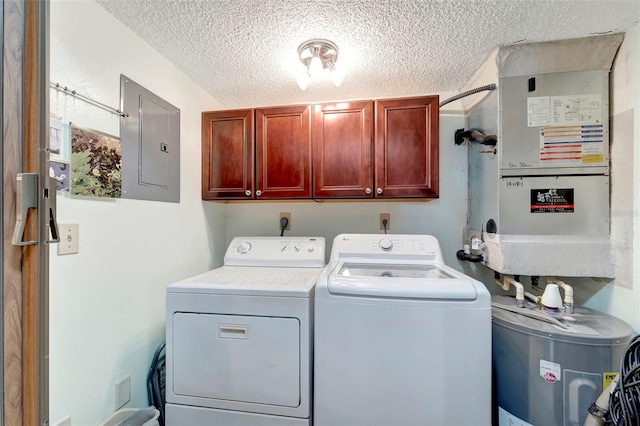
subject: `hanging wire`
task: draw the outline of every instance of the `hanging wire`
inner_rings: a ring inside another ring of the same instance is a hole
[[[467,96],[484,91],[491,91],[497,88],[496,83],[487,85],[472,89],[468,91],[461,93],[443,101],[439,104],[439,108],[449,103]]]
[[[72,89],[65,86],[62,86],[58,83],[50,82],[50,87],[69,95],[100,107],[116,114],[122,117],[128,117],[130,114],[125,113],[119,109],[112,107],[88,97],[79,93]]]

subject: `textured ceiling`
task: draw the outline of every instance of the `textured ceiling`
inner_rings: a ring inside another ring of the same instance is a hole
[[[640,1],[495,0],[210,0],[97,0],[100,4],[200,85],[227,108],[338,100],[406,96],[459,91],[495,47],[514,43],[566,39],[628,30],[640,21]],[[342,86],[336,89],[328,76],[312,80],[305,92],[296,86],[296,76],[301,66],[297,56],[297,46],[310,38],[326,38],[336,43],[340,48],[338,64],[346,74]]]

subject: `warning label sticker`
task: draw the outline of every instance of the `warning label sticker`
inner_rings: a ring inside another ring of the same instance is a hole
[[[617,376],[618,372],[604,372],[603,375],[603,390],[607,389],[608,387],[615,378]]]
[[[574,189],[572,188],[561,189],[551,188],[547,188],[543,189],[531,189],[531,204],[530,209],[531,213],[573,213],[575,208],[574,203]]]

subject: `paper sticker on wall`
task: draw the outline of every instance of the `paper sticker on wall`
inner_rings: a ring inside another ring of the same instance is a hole
[[[561,381],[561,365],[556,363],[540,359],[540,375],[545,381],[549,383],[553,383]]]
[[[105,133],[71,124],[71,195],[77,195],[116,198],[121,197],[122,187],[121,143],[119,138]]]

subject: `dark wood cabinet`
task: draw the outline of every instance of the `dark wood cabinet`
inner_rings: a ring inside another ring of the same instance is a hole
[[[311,146],[310,105],[300,105],[296,106],[256,109],[256,198],[260,199],[305,198],[311,198]]]
[[[439,108],[437,95],[428,97],[378,100],[375,103],[376,122],[375,127],[375,185],[377,198],[437,198],[439,194]]]
[[[438,198],[439,191],[439,109],[437,96],[287,106],[240,110],[207,112],[202,114],[202,198],[206,200],[297,199],[365,199]]]
[[[254,109],[242,110],[207,112],[202,114],[202,198],[206,200],[221,199],[252,199],[254,192]]]
[[[373,101],[363,101],[313,105],[313,194],[314,198],[373,198]]]

